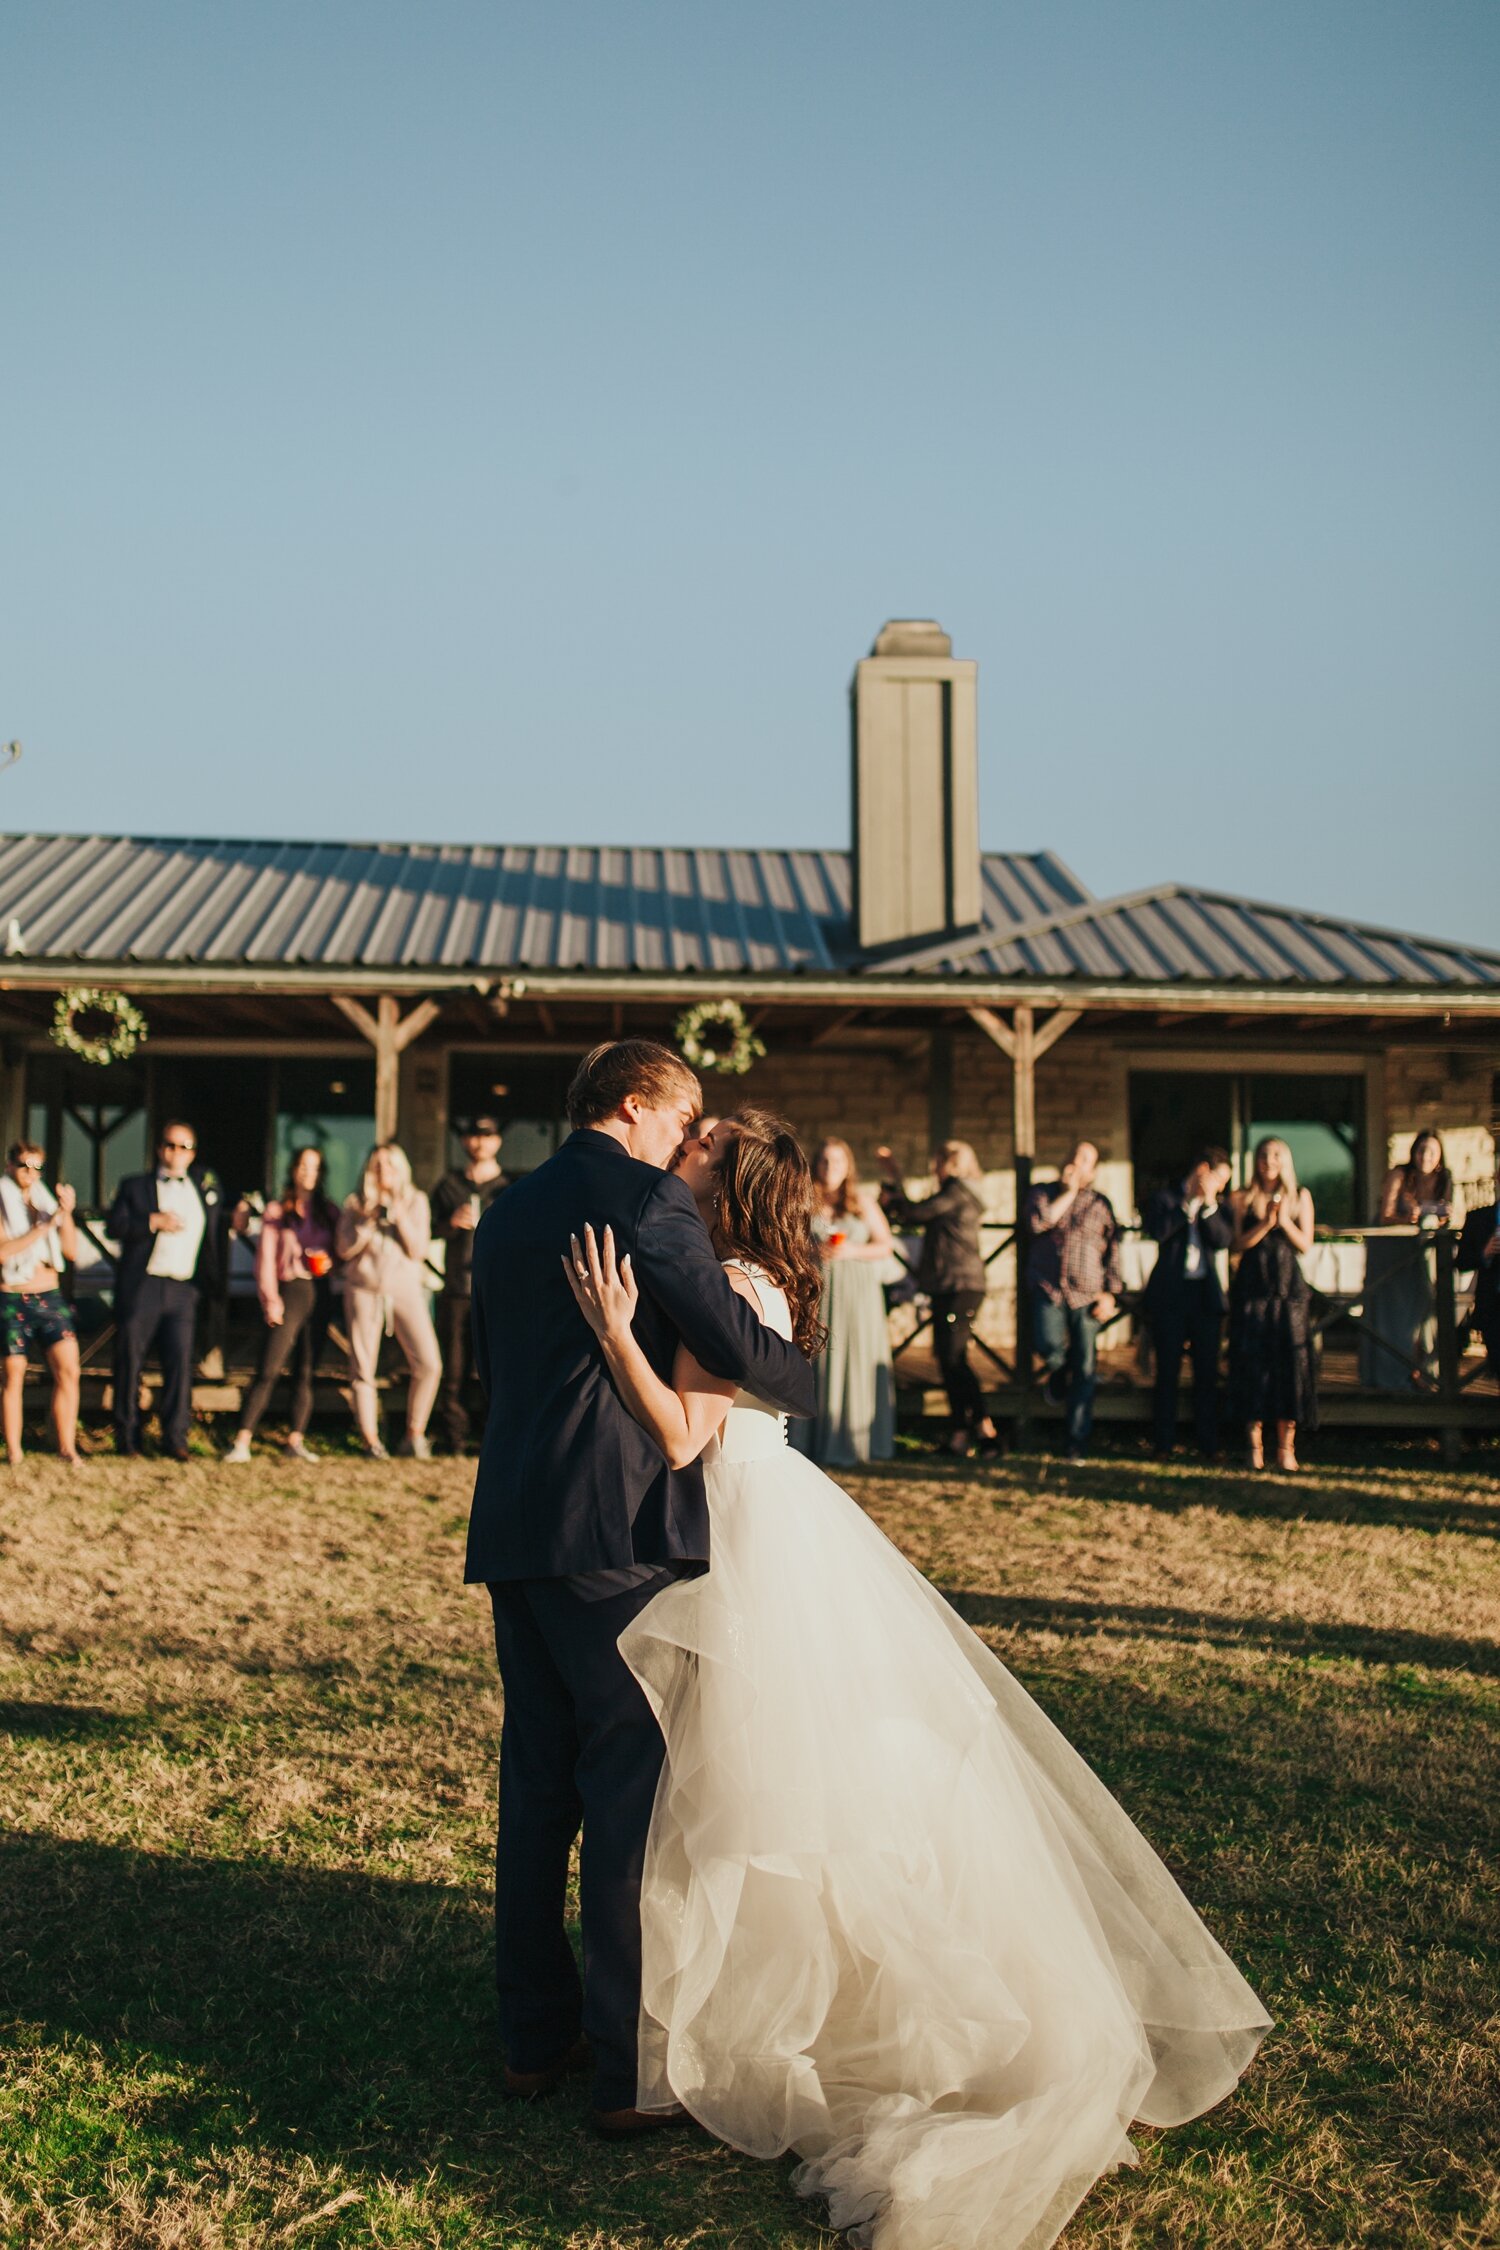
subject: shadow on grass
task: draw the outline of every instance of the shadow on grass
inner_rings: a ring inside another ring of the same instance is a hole
[[[1176,1514],[1199,1508],[1242,1518],[1337,1522],[1500,1539],[1500,1497],[1493,1501],[1467,1496],[1420,1498],[1405,1480],[1386,1475],[1364,1482],[1313,1468],[1294,1475],[1248,1472],[1199,1464],[1170,1468],[1103,1456],[1078,1464],[1013,1456],[999,1474],[1006,1484],[1024,1480],[1028,1491],[1043,1481],[1048,1492],[1068,1491],[1084,1498]]]
[[[143,1715],[111,1711],[98,1706],[0,1700],[0,1736],[82,1742],[120,1739],[151,1729],[153,1722]]]
[[[1500,1647],[1496,1643],[1339,1623],[1236,1617],[1169,1607],[992,1595],[976,1591],[943,1589],[947,1601],[973,1627],[1036,1627],[1062,1636],[1152,1640],[1264,1650],[1500,1676]]]
[[[790,2193],[786,2168],[754,2164],[692,2129],[651,2144],[650,2159],[600,2143],[585,2132],[586,2077],[539,2104],[505,2102],[493,2042],[492,1933],[486,1900],[464,1889],[274,1864],[180,1857],[17,1832],[0,1838],[0,2044],[9,2048],[13,2092],[36,2045],[49,2054],[91,2041],[123,2077],[141,2055],[176,2063],[195,2082],[171,2103],[170,2141],[189,2160],[230,2139],[253,2141],[361,2175],[419,2186],[439,2174],[495,2227],[494,2240],[561,2241],[585,2223],[629,2240],[694,2235],[711,2208],[716,2229],[745,2242],[820,2239],[813,2214]]]

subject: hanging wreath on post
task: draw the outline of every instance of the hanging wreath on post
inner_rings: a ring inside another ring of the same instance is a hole
[[[57,995],[50,1035],[57,1045],[84,1062],[100,1066],[129,1059],[149,1034],[145,1016],[122,992],[100,988],[71,988]]]
[[[728,1075],[744,1075],[767,1050],[751,1027],[739,1002],[727,998],[700,1002],[684,1011],[675,1025],[675,1042],[682,1056],[696,1070]]]

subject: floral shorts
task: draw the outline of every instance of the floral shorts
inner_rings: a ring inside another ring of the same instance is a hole
[[[46,1350],[75,1334],[73,1315],[59,1290],[33,1292],[0,1291],[0,1328],[6,1357],[26,1357],[30,1346],[34,1344]]]

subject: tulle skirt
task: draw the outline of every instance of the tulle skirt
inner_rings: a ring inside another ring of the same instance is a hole
[[[874,2250],[1044,2250],[1101,2173],[1131,2157],[1131,2120],[1169,2126],[1201,2113],[1231,2091],[1270,2025],[1258,2000],[1121,1809],[1008,1672],[837,1486],[799,1454],[711,1465],[711,1572],[665,1589],[625,1631],[620,1648],[657,1709],[667,1744],[642,1885],[641,2106],[682,2102],[716,2136],[757,2157],[799,2153],[798,2189],[828,2198],[831,2222]]]

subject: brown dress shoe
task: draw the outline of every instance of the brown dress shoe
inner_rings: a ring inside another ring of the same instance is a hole
[[[586,2038],[579,2038],[568,2050],[548,2064],[536,2070],[522,2071],[507,2065],[504,2070],[504,2091],[509,2098],[520,2100],[533,2099],[551,2092],[565,2077],[589,2068],[592,2063],[592,2051]]]
[[[606,2111],[593,2110],[590,2121],[593,2132],[607,2141],[627,2141],[690,2123],[690,2114],[680,2105],[674,2105],[667,2109],[649,2112],[630,2107]]]

